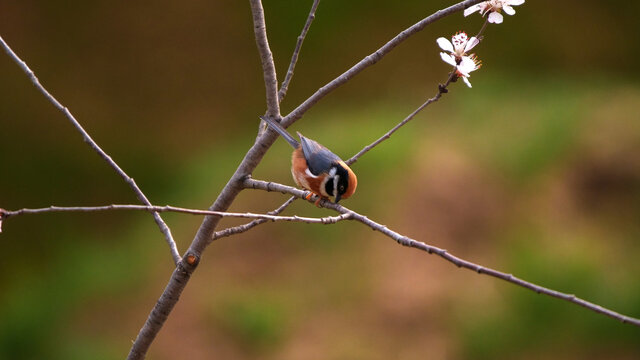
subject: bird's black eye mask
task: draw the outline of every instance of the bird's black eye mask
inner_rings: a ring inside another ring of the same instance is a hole
[[[334,196],[335,196],[334,189],[335,184],[334,183],[333,178],[329,178],[326,182],[325,185],[325,189],[326,193],[331,195]]]
[[[335,175],[331,178],[325,183],[325,189],[326,193],[331,195],[336,196],[344,194],[347,190],[349,184],[348,182],[349,176],[347,170],[340,166],[335,166],[331,168],[335,170]],[[337,179],[337,181],[334,180]]]

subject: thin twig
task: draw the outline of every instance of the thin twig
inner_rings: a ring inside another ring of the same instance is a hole
[[[482,41],[482,34],[486,28],[488,24],[488,17],[486,18],[481,28],[477,34],[475,36],[478,41]]]
[[[152,207],[137,205],[119,205],[115,204],[111,205],[96,207],[64,207],[52,206],[47,208],[31,209],[22,209],[14,211],[8,211],[0,208],[0,234],[2,231],[2,221],[10,217],[28,214],[38,214],[52,212],[91,212],[115,210],[132,210],[166,212],[176,212],[197,215],[218,215],[224,217],[255,218],[251,222],[215,232],[212,240],[230,236],[248,231],[258,225],[271,221],[287,221],[317,223],[328,224],[333,222],[334,218],[307,218],[294,216],[292,217],[281,217],[273,216],[279,214],[287,208],[298,197],[293,196],[274,210],[269,212],[265,215],[249,213],[233,213],[204,210],[188,209],[171,206],[152,206]],[[344,219],[335,219],[339,221]]]
[[[84,141],[111,167],[121,176],[134,192],[140,202],[148,206],[152,205],[148,199],[134,181],[134,179],[127,175],[113,159],[103,150],[98,145],[90,136],[65,106],[64,106],[42,86],[35,74],[22,59],[20,59],[12,49],[11,49],[1,36],[0,41],[5,51],[13,60],[27,75],[31,81],[35,86],[47,99],[51,103],[60,111],[64,114],[81,135]],[[170,249],[171,255],[176,265],[180,260],[180,256],[170,230],[168,226],[157,212],[153,212],[152,214],[156,223],[163,234]]]
[[[418,249],[431,254],[435,254],[458,267],[474,271],[479,274],[483,274],[503,280],[538,293],[561,299],[581,306],[594,312],[605,315],[620,321],[640,327],[640,319],[624,315],[591,302],[582,299],[572,294],[562,293],[521,279],[507,273],[502,272],[467,261],[456,256],[443,249],[418,241],[403,235],[358,213],[343,206],[326,201],[321,201],[320,205],[334,210],[343,214],[351,214],[351,219],[359,222],[395,240],[401,245]],[[246,188],[258,189],[268,191],[275,191],[295,196],[303,199],[308,193],[302,190],[281,184],[252,179],[248,179],[244,181]]]
[[[287,93],[289,84],[294,74],[294,70],[296,65],[301,48],[307,33],[315,17],[315,13],[320,1],[321,0],[314,0],[310,11],[305,24],[300,35],[298,36],[296,45],[289,65],[288,70],[278,93],[279,102],[282,102]]]
[[[414,118],[417,114],[430,104],[434,102],[438,101],[443,94],[448,92],[447,87],[451,82],[456,72],[452,72],[449,76],[448,80],[443,84],[438,85],[438,91],[436,95],[426,101],[399,123],[381,137],[372,143],[368,145],[361,150],[351,158],[345,161],[347,165],[350,165],[357,161],[360,157],[378,145],[385,140],[390,138],[392,134]]]
[[[265,221],[278,221],[299,222],[317,224],[332,224],[348,218],[350,216],[341,216],[317,218],[295,216],[277,216],[274,214],[258,214],[249,212],[245,213],[215,211],[192,209],[170,206],[151,206],[120,204],[110,204],[112,205],[89,207],[66,207],[52,206],[44,208],[31,209],[27,208],[14,211],[8,211],[4,210],[0,212],[0,218],[5,219],[12,217],[23,215],[28,215],[58,212],[97,212],[119,210],[139,211],[172,212],[182,213],[194,215],[213,215],[222,217],[247,218]],[[293,197],[284,204],[287,205],[297,198]],[[284,209],[285,206],[282,206],[276,210]]]
[[[212,238],[212,241],[221,238],[231,236],[236,234],[243,233],[259,225],[268,222],[264,219],[257,219],[250,222],[218,231],[215,232]],[[291,203],[297,199],[298,197],[292,196],[285,202],[276,209],[266,214],[270,215],[278,215],[288,207]]]

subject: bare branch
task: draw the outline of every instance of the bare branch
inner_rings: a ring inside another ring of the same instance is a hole
[[[341,206],[343,209],[337,210],[343,213],[348,213],[352,214],[352,219],[362,223],[374,229],[395,240],[401,245],[422,250],[430,254],[435,254],[459,267],[474,271],[479,274],[485,274],[511,283],[533,291],[537,293],[546,295],[557,298],[579,305],[597,313],[605,315],[625,323],[629,323],[640,327],[640,319],[633,318],[608,309],[594,303],[579,298],[572,294],[568,294],[560,292],[523,280],[512,275],[502,272],[467,261],[449,253],[447,250],[432,246],[400,234],[384,226],[373,221],[365,216],[361,215]]]
[[[152,205],[148,199],[130,176],[129,177],[106,152],[100,148],[65,106],[64,106],[43,87],[34,73],[23,60],[20,59],[7,44],[1,36],[0,43],[6,52],[27,75],[31,81],[35,86],[47,99],[51,103],[60,111],[64,114],[81,135],[84,141],[111,167],[121,176],[134,192],[140,202],[148,206]],[[152,212],[154,219],[163,234],[170,249],[171,255],[176,265],[180,260],[180,256],[178,252],[176,244],[169,228],[161,217],[157,212]]]
[[[8,211],[4,210],[0,211],[0,219],[5,219],[21,215],[27,215],[57,212],[97,212],[117,210],[143,211],[154,212],[173,212],[190,214],[195,215],[214,215],[222,217],[245,218],[257,219],[265,221],[279,221],[300,222],[316,224],[332,224],[350,217],[341,215],[340,216],[317,218],[295,216],[277,216],[274,214],[258,214],[249,212],[245,213],[215,211],[192,209],[170,206],[149,206],[122,204],[112,204],[112,205],[89,207],[64,207],[52,206],[45,208],[30,209],[26,208],[14,211]],[[291,198],[277,210],[283,209],[293,201],[295,197]]]
[[[155,337],[168,317],[173,307],[179,300],[181,294],[193,271],[198,264],[200,259],[196,254],[188,253],[177,265],[172,274],[170,280],[156,304],[151,311],[132,346],[126,359],[144,359],[149,348]],[[176,285],[177,284],[182,284],[182,286]]]
[[[261,219],[257,219],[248,223],[215,232],[213,236],[212,241],[221,238],[226,237],[245,232],[263,223],[267,222],[267,220]],[[270,215],[277,215],[286,209],[291,203],[297,199],[297,197],[293,196],[288,199],[288,200],[275,210],[268,213]]]
[[[263,8],[260,0],[250,0],[253,17],[254,31],[257,45],[261,60],[264,75],[264,79],[266,91],[267,107],[267,116],[275,118],[280,118],[280,113],[278,96],[277,77],[272,53],[270,49],[266,33],[266,27]]]
[[[320,205],[334,210],[343,214],[351,214],[351,219],[359,222],[383,234],[404,246],[415,248],[431,254],[435,254],[459,267],[474,271],[479,274],[485,274],[508,282],[533,291],[537,293],[557,298],[576,304],[595,312],[611,317],[624,323],[628,323],[640,327],[640,319],[630,317],[577,297],[573,295],[560,292],[523,280],[512,275],[470,262],[453,255],[446,250],[426,244],[403,235],[358,213],[343,206],[326,201],[321,201]],[[251,179],[246,179],[244,187],[269,191],[275,191],[296,196],[302,198],[306,196],[307,192],[281,184]]]
[[[243,184],[246,189],[252,189],[263,190],[269,192],[279,192],[283,194],[287,194],[303,199],[313,202],[319,198],[314,193],[309,199],[305,199],[311,192],[303,190],[282,184],[274,182],[266,181],[259,180],[251,178],[247,178]],[[334,207],[328,206],[323,206],[328,204],[333,204],[330,202],[324,202],[322,201],[318,204],[324,207],[332,208]]]
[[[287,73],[278,93],[279,102],[282,102],[288,90],[288,87],[294,73],[294,71],[303,42],[310,27],[315,17],[315,13],[320,1],[321,0],[314,0],[310,11],[305,24],[300,35],[298,36],[296,46],[293,53]]]
[[[430,104],[439,100],[442,94],[449,92],[447,88],[450,83],[455,75],[455,72],[452,72],[449,77],[445,84],[440,84],[438,87],[438,91],[436,95],[426,101],[415,110],[408,116],[386,133],[381,137],[369,145],[365,147],[351,158],[345,161],[346,164],[350,165],[357,161],[360,157],[378,145],[385,140],[390,138],[392,134],[411,120],[421,111]]]
[[[286,128],[299,119],[314,105],[321,99],[329,93],[345,83],[367,68],[375,64],[396,47],[411,36],[422,30],[428,25],[442,18],[450,15],[481,2],[483,0],[465,0],[442,10],[436,12],[401,32],[377,50],[364,58],[345,72],[319,89],[311,96],[291,112],[282,119],[281,124]]]

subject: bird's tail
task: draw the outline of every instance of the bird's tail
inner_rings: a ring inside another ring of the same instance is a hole
[[[300,148],[300,143],[285,129],[278,123],[274,120],[268,117],[262,116],[260,116],[260,118],[269,124],[271,128],[277,132],[296,150],[299,146]]]

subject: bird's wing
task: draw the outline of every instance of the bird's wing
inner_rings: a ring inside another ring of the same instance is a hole
[[[340,158],[325,147],[314,140],[309,139],[298,133],[301,140],[301,144],[304,156],[310,171],[313,175],[317,176],[323,173],[328,173],[333,163],[340,161]]]

